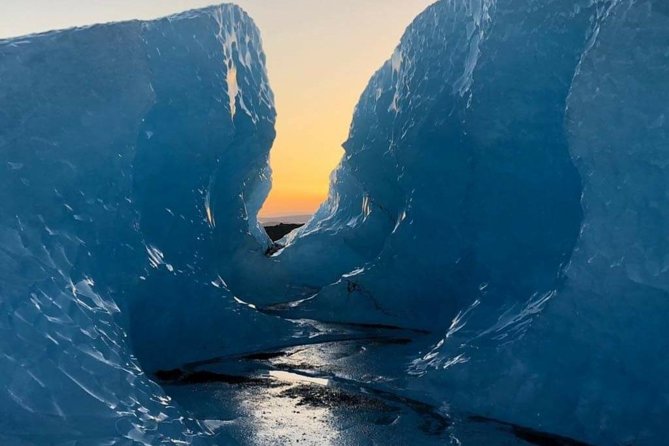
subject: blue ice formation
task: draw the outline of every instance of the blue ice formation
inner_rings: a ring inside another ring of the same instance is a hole
[[[669,7],[662,0],[582,1],[444,1],[429,7],[409,28],[389,61],[375,74],[358,103],[342,162],[333,175],[329,198],[307,226],[287,240],[289,247],[275,257],[279,272],[319,292],[291,306],[290,315],[330,321],[390,325],[442,333],[429,351],[417,352],[407,368],[409,394],[424,394],[435,406],[446,402],[462,411],[504,419],[598,444],[661,444],[669,411],[668,361],[669,283],[668,181],[665,169],[669,160]],[[260,304],[270,305],[274,296],[252,289]]]
[[[95,26],[0,41],[0,314],[0,383],[0,444],[110,444],[115,440],[155,445],[195,441],[200,428],[186,425],[178,409],[145,372],[242,348],[278,335],[282,324],[233,303],[217,260],[245,246],[262,251],[269,241],[255,219],[269,189],[268,153],[274,137],[275,112],[258,30],[244,11],[232,6],[219,6],[149,22],[130,22]]]
[[[413,22],[389,61],[373,76],[356,109],[345,156],[332,177],[331,194],[311,222],[283,241],[286,249],[267,257],[269,242],[255,217],[269,189],[268,153],[273,140],[275,112],[257,29],[243,12],[234,6],[213,7],[156,21],[113,24],[0,41],[0,290],[0,383],[0,440],[14,444],[137,442],[145,444],[212,443],[210,424],[184,413],[148,375],[193,361],[314,341],[307,320],[372,327],[395,327],[430,334],[429,348],[404,346],[401,354],[375,358],[389,376],[375,380],[366,369],[339,370],[343,377],[359,376],[392,393],[443,409],[455,418],[496,419],[597,444],[663,444],[669,412],[669,232],[669,146],[669,8],[664,0],[439,0]],[[469,444],[455,426],[451,444]],[[229,444],[223,428],[214,444]]]

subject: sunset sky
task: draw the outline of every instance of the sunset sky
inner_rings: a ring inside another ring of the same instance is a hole
[[[261,30],[267,56],[270,81],[275,94],[278,114],[277,139],[271,153],[271,162],[274,172],[274,189],[260,214],[264,217],[312,213],[327,194],[330,173],[342,156],[341,143],[345,141],[355,105],[370,77],[391,54],[403,32],[412,19],[435,0],[239,0],[233,2],[243,7],[255,21]],[[0,0],[0,37],[9,37],[35,32],[87,24],[136,18],[148,19],[210,4],[213,0]]]

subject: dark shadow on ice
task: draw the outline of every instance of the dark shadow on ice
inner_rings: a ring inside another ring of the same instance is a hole
[[[154,375],[161,383],[175,385],[188,385],[214,383],[223,383],[233,385],[256,384],[264,384],[264,380],[257,378],[253,378],[245,376],[233,375],[204,371],[189,372],[177,369],[166,371],[157,371]]]
[[[589,446],[589,444],[581,441],[566,437],[540,431],[530,428],[490,418],[479,416],[471,416],[468,420],[477,423],[490,424],[503,431],[511,432],[514,436],[531,444],[539,446]]]

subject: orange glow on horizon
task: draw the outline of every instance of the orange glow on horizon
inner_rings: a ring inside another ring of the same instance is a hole
[[[373,73],[389,58],[409,23],[434,0],[230,0],[247,11],[261,31],[271,86],[275,94],[278,115],[277,136],[271,155],[273,174],[272,192],[260,213],[261,217],[309,214],[315,211],[327,195],[330,174],[344,154],[340,144],[346,140],[355,105]],[[84,0],[63,0],[55,7],[53,0],[3,0],[3,13],[0,17],[0,37],[18,36],[35,32],[88,24],[133,19],[150,19],[211,4],[213,0],[166,0],[154,1],[116,0],[112,2]]]
[[[267,0],[237,0],[238,4],[247,10],[261,30],[268,63],[269,79],[276,98],[277,118],[277,138],[271,152],[271,164],[273,171],[273,188],[260,213],[261,218],[314,213],[327,196],[331,171],[336,167],[344,153],[341,145],[347,138],[355,106],[372,75],[392,54],[406,28],[415,17],[434,0],[338,0],[330,2],[307,0],[284,0],[273,2],[269,8]]]
[[[319,207],[327,195],[327,190],[321,193],[309,195],[302,193],[288,193],[284,195],[274,194],[272,200],[268,200],[264,206],[261,215],[262,219],[273,218],[285,216],[302,215],[310,215]]]

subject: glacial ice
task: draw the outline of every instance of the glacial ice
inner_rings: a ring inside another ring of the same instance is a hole
[[[276,257],[271,281],[287,276],[319,291],[291,306],[284,314],[335,322],[395,326],[441,333],[430,348],[407,361],[408,380],[397,387],[439,405],[445,402],[458,410],[513,422],[599,444],[661,444],[669,411],[665,378],[669,373],[667,332],[668,296],[667,167],[669,70],[669,8],[662,1],[441,1],[430,7],[410,26],[392,57],[372,78],[356,109],[344,158],[332,178],[330,196],[309,224],[288,240],[290,246]],[[285,297],[262,292],[256,282],[249,293],[265,306]]]
[[[581,444],[663,444],[669,412],[669,335],[669,216],[667,167],[669,163],[669,8],[664,0],[439,0],[414,20],[387,63],[374,75],[356,107],[344,158],[333,175],[329,197],[306,227],[282,240],[288,247],[268,257],[270,242],[255,218],[270,188],[269,152],[274,136],[275,112],[258,30],[237,6],[217,6],[155,21],[109,24],[0,41],[0,331],[0,442],[11,444],[220,444],[278,442],[287,418],[295,417],[316,444],[403,441],[452,444]],[[216,387],[158,385],[156,377],[179,382],[228,381]],[[337,413],[332,400],[358,408],[336,422],[318,420]],[[299,396],[300,384],[284,387],[297,376],[318,388],[310,397]]]
[[[244,11],[232,6],[220,6],[154,21],[101,25],[0,41],[0,270],[1,346],[0,442],[4,444],[100,444],[123,440],[149,444],[195,443],[203,428],[189,425],[161,388],[145,375],[155,370],[243,348],[280,336],[284,324],[234,304],[216,260],[246,245],[261,252],[269,242],[255,217],[269,189],[268,153],[274,136],[275,112],[258,31]]]

